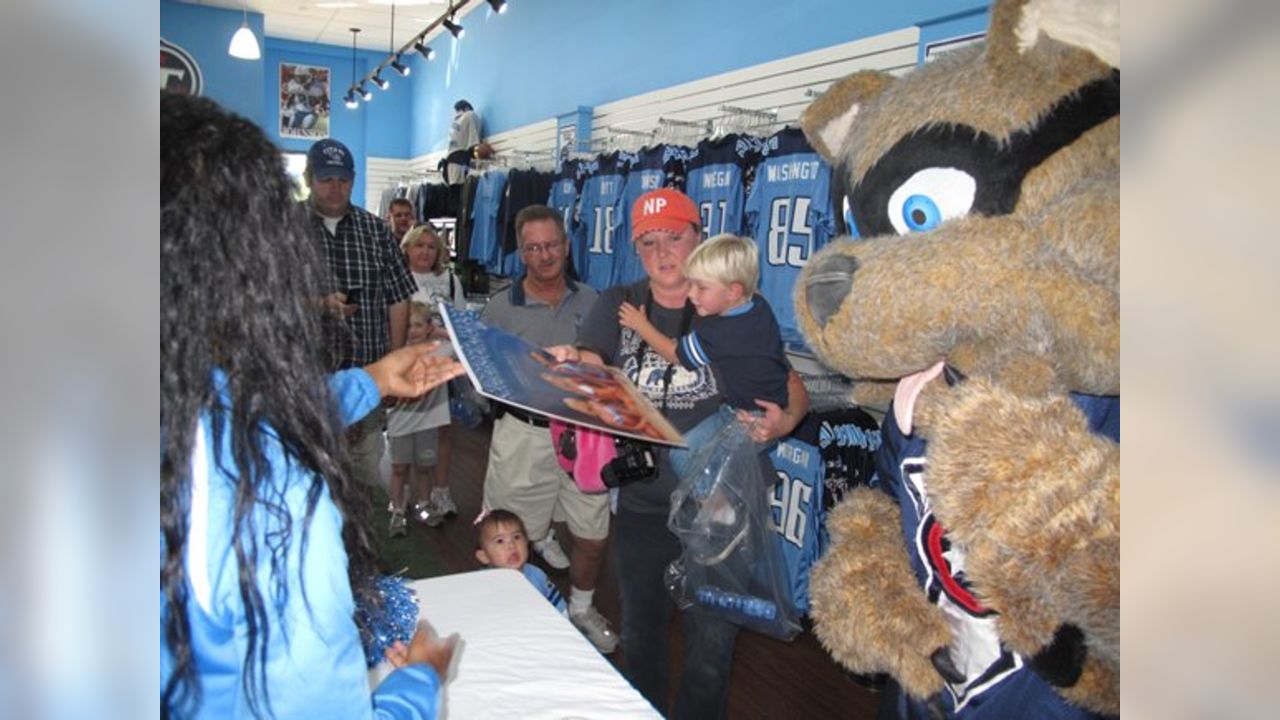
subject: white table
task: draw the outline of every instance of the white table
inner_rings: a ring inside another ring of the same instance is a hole
[[[661,717],[590,642],[516,570],[490,569],[431,578],[410,583],[419,598],[420,617],[428,620],[442,637],[457,632],[464,642],[445,689],[442,719],[457,720],[514,718],[519,720],[589,718],[657,719]],[[374,682],[380,681],[390,669],[385,662],[371,672]]]

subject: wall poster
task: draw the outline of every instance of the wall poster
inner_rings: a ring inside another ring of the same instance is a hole
[[[330,68],[290,63],[280,63],[279,80],[280,123],[279,134],[282,138],[322,139],[329,137],[330,107]]]

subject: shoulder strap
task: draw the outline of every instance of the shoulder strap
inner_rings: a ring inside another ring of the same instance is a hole
[[[694,308],[691,302],[686,298],[681,313],[681,319],[677,337],[677,341],[689,332],[694,312]],[[668,391],[676,369],[674,363],[668,363],[663,373],[663,389],[662,400],[660,409],[665,414],[667,407]],[[643,303],[646,319],[651,317],[654,304],[653,294],[646,284]],[[641,367],[644,355],[649,346],[642,338],[635,353],[635,357],[637,369]],[[630,301],[629,290],[625,295],[627,300]]]

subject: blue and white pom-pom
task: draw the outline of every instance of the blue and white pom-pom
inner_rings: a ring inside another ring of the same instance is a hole
[[[376,588],[382,599],[381,610],[369,608],[362,602],[356,610],[363,625],[369,631],[363,641],[368,666],[372,667],[383,661],[385,651],[397,641],[408,643],[415,632],[418,616],[418,600],[403,577],[396,576],[382,576],[376,583]]]

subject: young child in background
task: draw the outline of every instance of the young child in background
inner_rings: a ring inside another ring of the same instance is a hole
[[[625,302],[619,308],[619,323],[637,332],[645,342],[668,361],[690,369],[710,365],[723,394],[725,406],[684,434],[689,449],[673,449],[669,455],[674,470],[684,478],[694,453],[708,443],[721,428],[735,417],[734,409],[758,413],[757,399],[773,402],[784,408],[788,402],[787,382],[790,370],[776,318],[764,298],[756,294],[759,273],[757,248],[753,240],[723,233],[699,245],[686,259],[686,274],[691,282],[689,298],[701,320],[686,336],[672,340],[658,331],[648,319],[643,309]]]
[[[391,476],[389,485],[390,507],[390,533],[393,538],[407,535],[406,507],[408,503],[408,490],[411,485],[415,499],[412,515],[431,527],[440,526],[446,515],[431,502],[433,492],[442,479],[433,471],[437,461],[437,428],[448,425],[450,418],[447,402],[440,402],[440,394],[448,392],[443,385],[420,398],[400,401],[387,414],[387,434],[390,446]],[[433,331],[430,308],[421,302],[410,302],[407,344],[424,343],[431,339]]]
[[[501,567],[519,570],[562,614],[567,614],[567,605],[564,597],[558,589],[549,579],[545,572],[536,566],[528,563],[528,540],[524,524],[520,517],[514,513],[503,509],[495,509],[481,514],[477,519],[477,542],[476,559],[486,567]]]

